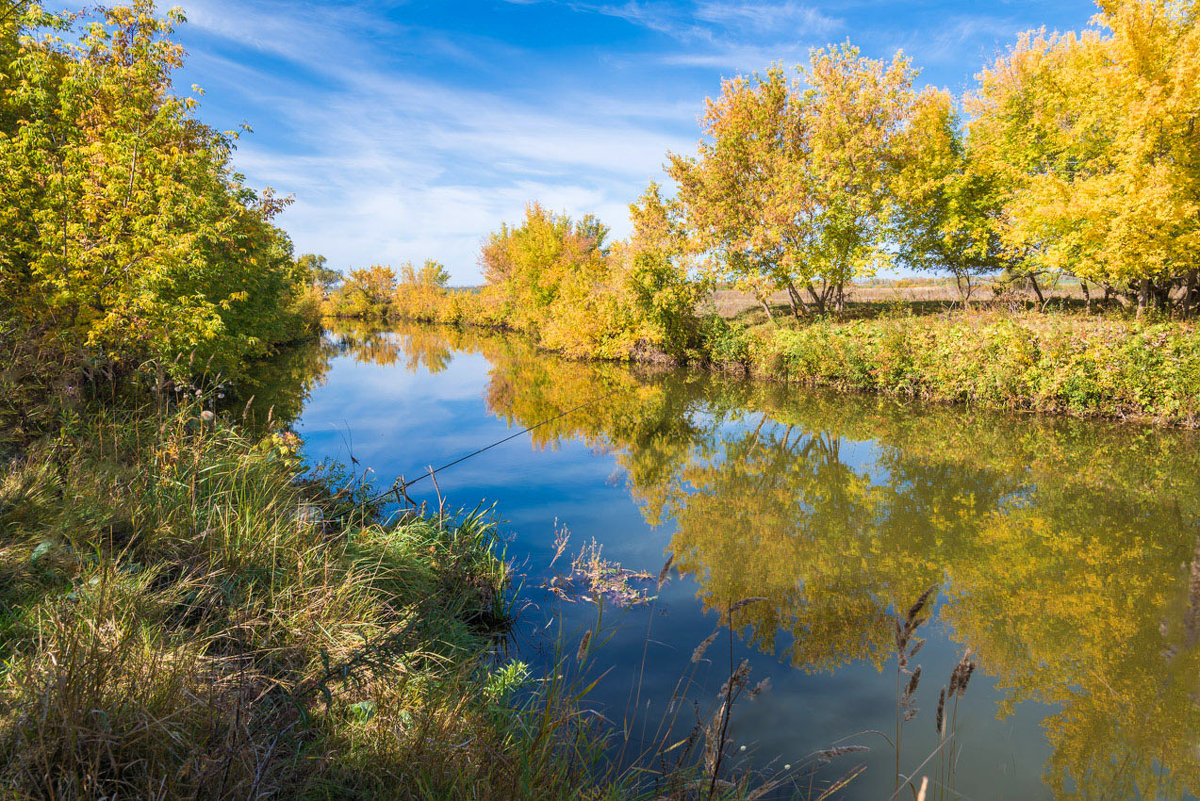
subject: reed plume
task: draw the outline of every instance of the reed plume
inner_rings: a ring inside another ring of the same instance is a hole
[[[754,597],[748,597],[735,602],[729,607],[729,614],[731,615],[735,612],[739,611],[743,608],[754,603],[763,602],[768,600],[767,598],[759,596]]]
[[[668,558],[658,574],[657,581],[657,588],[661,590],[668,578],[675,559],[675,555],[673,552]]]
[[[895,763],[894,796],[901,792],[900,767],[903,724],[914,719],[918,711],[915,701],[915,694],[920,680],[921,668],[909,669],[912,660],[924,645],[924,639],[916,635],[917,630],[928,618],[922,615],[938,585],[931,585],[919,596],[902,617],[898,616],[893,620],[895,645],[897,650],[895,738],[893,744],[895,751]],[[903,679],[905,675],[909,675],[907,682]]]
[[[694,649],[691,659],[691,663],[698,663],[703,657],[705,653],[719,635],[720,631],[719,628],[714,631]]]
[[[921,667],[917,666],[913,672],[903,692],[901,704],[904,709],[904,721],[906,722],[914,718],[917,712],[914,699],[919,683],[922,671]]]
[[[583,662],[588,653],[593,631],[590,629],[585,631],[580,641],[576,656],[578,662]]]

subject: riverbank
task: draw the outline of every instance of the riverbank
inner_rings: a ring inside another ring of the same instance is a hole
[[[715,340],[708,350],[719,361],[736,361],[758,375],[811,385],[878,393],[987,408],[1126,420],[1192,428],[1200,424],[1200,336],[1194,324],[1174,321],[1152,322],[1064,313],[1051,314],[975,311],[919,317],[903,313],[853,321],[822,320],[793,328],[728,329],[727,337]]]
[[[696,319],[688,347],[668,350],[660,340],[627,337],[616,359],[635,361],[674,361],[712,369],[746,372],[765,379],[980,407],[1118,420],[1136,420],[1157,425],[1194,428],[1200,425],[1200,334],[1194,322],[1166,318],[1142,319],[1119,313],[1010,311],[983,307],[921,315],[905,304],[892,304],[852,318],[827,316],[766,321],[758,309],[729,318],[712,313]],[[423,296],[421,305],[398,302],[389,315],[414,321],[510,330],[528,335],[540,346],[577,359],[613,358],[611,347],[596,352],[583,337],[566,349],[546,340],[541,326],[524,326],[505,314],[505,305],[489,301],[484,292],[453,291]]]
[[[406,797],[567,798],[588,783],[590,737],[576,735],[566,700],[544,694],[520,707],[511,698],[529,680],[523,664],[496,662],[493,648],[510,621],[510,575],[487,517],[413,514],[387,521],[361,481],[336,467],[306,468],[296,435],[279,431],[258,437],[196,400],[174,411],[95,409],[26,447],[2,469],[0,486],[0,788],[22,797]]]

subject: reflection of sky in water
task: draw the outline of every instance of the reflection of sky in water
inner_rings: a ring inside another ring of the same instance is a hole
[[[495,503],[511,559],[530,575],[523,592],[545,610],[553,601],[540,587],[553,552],[556,523],[571,530],[571,553],[593,538],[603,545],[605,557],[657,575],[676,527],[672,520],[651,529],[628,492],[626,470],[614,453],[565,437],[552,447],[536,447],[523,435],[438,475],[438,482],[451,507]],[[371,467],[381,488],[402,474],[410,478],[517,431],[488,409],[486,397],[492,366],[482,354],[458,351],[442,371],[360,363],[348,354],[335,358],[325,383],[315,389],[298,425],[310,458],[358,459],[361,469]],[[892,754],[886,742],[870,730],[893,733],[896,696],[894,659],[880,672],[870,662],[854,661],[831,672],[805,673],[779,661],[790,642],[781,634],[773,656],[736,644],[735,659],[748,658],[753,666],[752,682],[770,675],[771,690],[734,710],[732,732],[736,745],[746,744],[755,764],[801,763],[806,754],[842,741],[872,746],[871,754],[848,756],[834,766],[847,771],[861,760],[870,768],[849,787],[847,798],[886,799],[892,792]],[[656,725],[679,676],[688,669],[693,648],[711,632],[717,617],[701,610],[693,577],[669,581],[655,606],[611,614],[621,625],[599,656],[601,665],[617,668],[593,691],[592,700],[618,727],[633,715],[635,731]],[[958,791],[966,798],[1050,798],[1040,778],[1050,749],[1040,723],[1054,709],[1032,702],[1018,704],[1015,713],[999,720],[996,707],[1002,695],[984,663],[959,707]],[[937,693],[961,652],[937,617],[920,632],[929,639],[916,661],[924,666],[918,717],[905,727],[903,769],[911,770],[936,747],[934,715]],[[892,478],[875,441],[841,438],[836,455],[841,464],[881,485]],[[520,658],[544,667],[555,635],[541,630],[544,612],[528,610],[518,644]],[[727,669],[728,643],[722,636],[711,650],[693,698],[709,711]],[[725,441],[759,427],[762,413],[737,414],[714,427],[712,416],[700,409],[692,420]],[[563,609],[569,651],[595,610],[581,605]],[[414,499],[435,502],[432,482],[425,480],[409,490]],[[780,440],[786,427],[768,420],[761,430]],[[640,683],[638,715],[627,707]],[[967,603],[951,590],[942,604]],[[719,449],[708,462],[718,465],[725,456]],[[1032,488],[1017,493],[1026,502]]]

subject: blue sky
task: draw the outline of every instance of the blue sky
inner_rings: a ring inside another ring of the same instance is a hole
[[[240,143],[235,162],[251,184],[295,195],[295,203],[280,219],[301,252],[321,252],[338,268],[436,258],[448,266],[456,283],[478,282],[476,257],[481,239],[503,221],[517,220],[531,199],[572,214],[597,213],[621,236],[628,232],[627,205],[651,179],[661,180],[666,151],[693,152],[705,97],[719,92],[721,77],[762,69],[779,60],[790,67],[805,59],[810,47],[849,39],[875,58],[903,49],[922,71],[920,80],[960,92],[971,86],[974,74],[1029,28],[1079,29],[1096,11],[1090,1],[954,3],[943,0],[822,2],[719,0],[507,0],[363,2],[359,0],[183,0],[189,21],[177,34],[189,51],[188,65],[177,79],[182,89],[196,83],[206,90],[200,114],[206,122],[225,130],[247,121],[254,129]]]

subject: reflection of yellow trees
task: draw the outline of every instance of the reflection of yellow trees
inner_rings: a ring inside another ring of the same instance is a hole
[[[680,491],[665,494],[666,510],[679,524],[672,545],[679,570],[698,576],[707,608],[720,608],[745,597],[762,596],[771,601],[746,607],[739,618],[746,636],[762,648],[774,651],[777,632],[784,629],[792,634],[791,659],[805,667],[831,667],[864,656],[881,665],[892,636],[885,605],[878,602],[873,582],[863,582],[862,562],[871,546],[862,536],[869,532],[873,490],[869,479],[851,472],[838,460],[838,441],[789,427],[764,429],[765,419],[752,431],[712,439],[696,448],[678,476]],[[843,543],[838,550],[827,548],[830,538]]]
[[[1062,707],[1044,725],[1055,752],[1048,765],[1048,781],[1063,798],[1177,797],[1185,789],[1195,792],[1200,786],[1196,747],[1200,731],[1198,652],[1193,631],[1196,598],[1181,600],[1190,588],[1178,569],[1197,533],[1194,517],[1184,524],[1179,506],[1099,494],[1070,485],[1069,479],[1027,498],[1013,509],[994,512],[981,524],[974,557],[955,560],[950,578],[957,598],[945,615],[958,633],[970,637],[982,659],[1011,691],[1008,704],[1029,698]]]
[[[947,600],[940,611],[953,636],[979,651],[981,665],[1007,688],[1007,705],[1029,699],[1061,707],[1045,724],[1053,752],[1046,779],[1060,797],[1123,797],[1200,790],[1197,620],[1200,580],[1190,601],[1180,563],[1191,561],[1200,526],[1195,494],[1198,457],[1192,435],[1064,421],[978,416],[954,409],[901,406],[877,398],[798,396],[786,388],[675,374],[640,383],[628,371],[530,357],[493,360],[493,409],[526,425],[626,380],[631,390],[541,433],[544,440],[576,435],[610,446],[627,469],[630,489],[652,522],[671,517],[678,527],[671,544],[679,568],[698,577],[705,606],[719,608],[740,597],[765,596],[772,602],[749,606],[743,635],[763,649],[776,649],[779,633],[790,635],[783,651],[796,666],[819,670],[864,657],[879,665],[889,652],[888,608],[907,604],[932,582],[944,581]],[[846,459],[850,442],[874,443]]]
[[[871,650],[872,615],[905,603],[927,580],[944,577],[948,598],[941,613],[953,636],[977,649],[981,663],[1009,691],[1005,707],[1028,698],[1061,707],[1045,724],[1053,752],[1046,779],[1060,797],[1174,796],[1200,788],[1197,755],[1200,722],[1196,635],[1197,586],[1186,604],[1176,599],[1190,587],[1177,566],[1190,559],[1200,529],[1194,495],[1197,455],[1188,435],[1135,432],[1077,424],[1017,424],[1004,418],[973,419],[948,412],[867,412],[874,402],[806,400],[772,413],[804,428],[804,448],[781,452],[780,425],[717,435],[721,447],[695,448],[668,500],[679,529],[672,543],[685,567],[696,574],[710,603],[740,593],[768,596],[778,605],[772,614],[759,604],[757,626],[789,628],[799,637],[826,637],[826,643],[804,643],[787,654],[802,667],[823,667],[863,655],[878,657],[883,640],[877,632]],[[853,470],[838,458],[831,429],[876,442],[865,461]],[[825,609],[825,628],[797,622]],[[771,647],[771,637],[756,629],[752,640]]]
[[[398,331],[390,327],[382,327],[363,321],[332,319],[325,322],[332,325],[334,342],[339,353],[350,354],[356,361],[379,366],[395,366],[402,358],[405,369],[412,371],[422,368],[436,374],[445,369],[452,359],[453,344],[448,342],[444,333],[433,329],[414,326]]]
[[[289,425],[300,415],[313,387],[322,382],[329,368],[329,358],[335,350],[329,341],[320,340],[291,345],[283,348],[271,358],[258,361],[247,376],[234,384],[234,391],[226,401],[232,412],[244,415],[246,424],[256,427],[271,425]]]
[[[931,582],[944,585],[939,614],[953,637],[976,650],[982,670],[997,677],[1007,696],[1000,712],[1028,699],[1058,707],[1044,724],[1054,752],[1046,766],[1047,783],[1062,798],[1173,796],[1200,790],[1200,555],[1200,516],[1196,493],[1200,459],[1194,435],[1090,423],[971,414],[965,410],[905,405],[874,397],[833,397],[696,373],[643,373],[617,365],[558,361],[510,338],[413,328],[393,338],[410,369],[436,350],[426,336],[449,348],[480,352],[490,361],[489,406],[512,424],[535,424],[592,398],[598,402],[533,432],[542,447],[570,437],[613,451],[648,522],[676,521],[671,545],[678,568],[697,577],[704,606],[713,609],[752,595],[770,600],[746,607],[742,636],[805,669],[826,669],[861,658],[880,666],[891,650],[888,610],[905,607]]]

